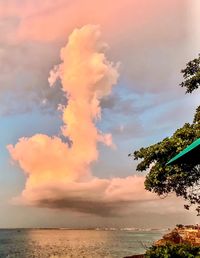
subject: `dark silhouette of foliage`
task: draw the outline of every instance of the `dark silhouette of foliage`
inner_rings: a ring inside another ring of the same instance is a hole
[[[200,247],[198,246],[195,247],[190,245],[182,244],[172,245],[174,244],[169,244],[165,246],[153,246],[148,250],[147,251],[144,257],[147,258],[188,258],[188,257],[192,258],[196,258],[200,257]]]
[[[181,86],[186,88],[186,93],[191,93],[200,86],[200,54],[199,57],[189,62],[186,66],[186,68],[181,71],[183,74],[183,78],[186,80],[180,84]]]

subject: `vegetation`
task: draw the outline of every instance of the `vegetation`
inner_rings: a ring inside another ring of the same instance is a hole
[[[200,54],[199,57],[189,62],[186,66],[186,68],[181,71],[183,74],[184,82],[183,82],[180,84],[181,86],[186,88],[186,93],[191,93],[195,90],[200,86]]]
[[[175,245],[171,244],[169,244],[165,246],[153,246],[147,250],[146,255],[145,253],[145,258],[186,258],[200,258],[200,248],[198,247],[194,247],[190,245],[180,244]]]
[[[185,228],[184,227],[184,225],[180,224],[178,224],[175,226],[179,229]]]
[[[177,196],[181,196],[190,203],[184,207],[188,210],[191,205],[195,205],[199,215],[200,211],[200,166],[195,166],[191,164],[170,165],[166,167],[166,163],[174,156],[194,141],[200,137],[200,105],[197,109],[192,123],[187,123],[177,130],[175,132],[171,137],[168,137],[157,143],[148,147],[142,148],[132,154],[135,160],[143,159],[137,166],[137,171],[149,171],[146,177],[145,184],[145,188],[150,191],[157,193],[160,196],[165,196],[171,192],[175,192]],[[181,86],[186,88],[186,93],[191,93],[200,86],[200,56],[187,64],[185,69],[181,71],[183,74],[184,80],[181,84]]]

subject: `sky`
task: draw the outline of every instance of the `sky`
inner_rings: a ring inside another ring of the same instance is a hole
[[[170,227],[178,223],[188,224],[199,222],[196,213],[183,210],[184,200],[171,195],[163,200],[144,189],[145,173],[136,172],[137,162],[127,156],[130,152],[155,143],[169,136],[186,122],[191,122],[196,108],[199,104],[199,91],[191,95],[185,95],[184,89],[179,86],[182,80],[181,70],[187,62],[199,55],[200,30],[198,25],[200,21],[200,4],[198,0],[122,0],[115,1],[69,0],[0,0],[0,134],[0,162],[1,166],[0,177],[1,188],[0,193],[0,228],[21,227],[67,227],[74,228],[97,227]]]

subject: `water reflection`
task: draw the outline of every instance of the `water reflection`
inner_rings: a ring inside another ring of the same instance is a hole
[[[29,258],[33,257],[42,258],[74,258],[81,257],[85,258],[114,257],[122,257],[136,253],[144,253],[144,245],[148,244],[157,239],[162,235],[162,232],[138,232],[118,231],[74,230],[60,230],[56,229],[54,230],[0,230],[0,257],[19,258]]]

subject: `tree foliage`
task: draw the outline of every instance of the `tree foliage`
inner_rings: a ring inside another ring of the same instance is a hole
[[[186,66],[186,68],[181,71],[183,74],[183,78],[186,80],[180,84],[181,86],[186,88],[186,93],[191,93],[200,86],[200,54],[199,57],[189,62]]]
[[[195,258],[200,257],[200,248],[196,246],[197,247],[193,246],[184,244],[179,244],[175,245],[171,244],[169,244],[165,246],[153,246],[148,250],[147,251],[145,255],[146,258],[175,258],[173,257],[180,258],[186,258],[190,257],[191,258]]]
[[[200,213],[200,165],[196,166],[188,164],[172,165],[166,166],[166,164],[169,160],[195,140],[200,138],[200,105],[197,109],[192,123],[187,123],[177,130],[175,132],[171,137],[168,137],[157,143],[148,147],[142,148],[134,152],[133,156],[135,160],[143,159],[137,166],[137,171],[150,171],[146,176],[145,184],[145,188],[150,191],[154,192],[161,196],[164,196],[171,192],[175,192],[177,196],[180,196],[189,201],[189,205],[184,205],[187,210],[192,204],[196,204],[196,210]],[[187,93],[191,92],[199,87],[200,77],[200,70],[199,66],[200,62],[200,55],[199,58],[188,63],[186,67],[182,72],[185,80],[180,86],[185,87]]]

